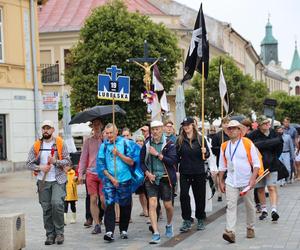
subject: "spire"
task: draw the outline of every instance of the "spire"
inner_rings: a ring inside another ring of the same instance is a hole
[[[273,37],[272,30],[272,26],[270,22],[270,13],[268,16],[268,21],[266,26],[265,27],[265,36],[262,42],[261,41],[261,45],[272,44],[278,44],[277,40]]]
[[[292,62],[289,72],[290,73],[291,73],[296,70],[300,70],[300,59],[297,48],[297,39],[295,42],[295,49]]]

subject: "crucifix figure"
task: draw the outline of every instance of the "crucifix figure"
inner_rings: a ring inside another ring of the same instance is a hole
[[[151,89],[151,68],[159,61],[166,61],[166,59],[164,58],[152,58],[148,57],[148,44],[146,40],[144,42],[144,57],[138,58],[133,58],[127,59],[127,62],[133,62],[144,69],[145,73],[143,79],[146,89],[146,91],[150,91]],[[150,64],[151,63],[153,64]]]

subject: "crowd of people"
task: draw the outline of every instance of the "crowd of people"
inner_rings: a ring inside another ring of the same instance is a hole
[[[138,195],[141,208],[140,216],[148,217],[149,229],[152,233],[150,244],[160,244],[162,230],[158,226],[158,221],[161,216],[162,204],[166,213],[165,237],[170,238],[174,236],[173,222],[174,206],[174,198],[179,194],[182,222],[179,231],[183,233],[188,232],[196,222],[196,230],[205,230],[206,183],[209,174],[217,190],[217,201],[226,200],[226,227],[222,238],[231,243],[235,243],[238,197],[243,196],[246,209],[246,238],[254,238],[255,212],[260,213],[259,220],[266,220],[269,215],[274,223],[280,218],[277,208],[278,198],[277,185],[284,186],[300,179],[300,143],[296,129],[290,126],[290,119],[286,116],[281,125],[272,130],[270,120],[262,115],[257,118],[255,129],[251,120],[245,119],[240,122],[227,117],[222,120],[220,127],[210,126],[207,135],[202,135],[195,118],[188,117],[183,120],[178,135],[176,135],[173,122],[169,120],[164,123],[160,121],[154,121],[140,128],[141,133],[133,139],[130,129],[124,128],[119,131],[115,124],[108,123],[104,126],[100,118],[91,121],[92,135],[84,141],[78,166],[74,168],[65,144],[60,137],[54,137],[54,123],[48,119],[42,123],[42,138],[34,143],[28,155],[27,166],[37,177],[39,199],[43,212],[44,227],[46,231],[45,245],[64,244],[64,225],[76,222],[77,185],[84,184],[87,192],[85,203],[86,213],[85,227],[93,227],[91,234],[102,234],[101,224],[105,224],[104,240],[112,243],[115,239],[115,228],[118,224],[121,239],[127,240],[130,236],[128,232],[131,218],[133,192]],[[144,180],[139,187],[134,187],[134,171],[138,167],[144,174]],[[193,215],[190,188],[194,199],[195,215]],[[270,200],[270,207],[266,202],[266,190]],[[71,213],[67,213],[70,205]]]

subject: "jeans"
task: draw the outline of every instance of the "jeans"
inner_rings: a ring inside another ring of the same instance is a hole
[[[194,175],[189,175],[181,174],[180,177],[180,201],[181,205],[182,217],[185,220],[190,220],[191,216],[191,208],[189,192],[190,187],[192,186],[192,189],[195,201],[196,211],[195,217],[198,219],[205,219],[206,217],[205,209],[206,195],[206,174],[202,173],[204,174]]]

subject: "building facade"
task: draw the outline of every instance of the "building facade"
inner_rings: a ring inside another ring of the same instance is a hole
[[[35,138],[35,134],[36,128],[35,124],[34,85],[34,73],[32,53],[31,26],[31,9],[29,0],[0,0],[0,172],[6,172],[23,167],[29,150]],[[38,30],[36,29],[34,34],[35,44],[37,48],[39,43],[38,38]],[[39,49],[37,49],[35,59],[39,65]],[[33,21],[37,23],[36,6],[33,6],[35,19]],[[41,94],[42,85],[38,81],[38,94]],[[40,72],[37,69],[37,80],[40,76]],[[38,103],[42,100],[39,98]]]

